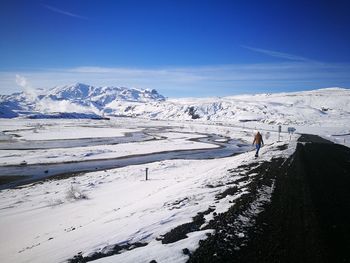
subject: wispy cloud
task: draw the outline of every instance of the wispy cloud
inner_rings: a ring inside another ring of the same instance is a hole
[[[16,78],[15,81],[16,79],[16,84],[21,87],[24,88],[26,88],[28,84],[27,85],[27,81],[26,78],[18,74],[16,74]]]
[[[77,14],[76,14],[63,10],[53,6],[47,5],[42,5],[49,10],[53,11],[53,12],[68,16],[75,18],[82,19],[86,19],[88,18]]]
[[[311,59],[300,56],[295,55],[277,51],[269,50],[258,48],[247,46],[242,45],[241,47],[242,47],[249,50],[260,53],[270,56],[284,59],[293,61],[310,62],[318,62]]]
[[[30,96],[34,98],[35,98],[36,94],[36,90],[31,87],[31,86],[25,77],[21,75],[17,74],[16,73],[15,80],[16,84],[22,88],[25,93]]]

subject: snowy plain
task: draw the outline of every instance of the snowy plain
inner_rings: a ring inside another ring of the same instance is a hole
[[[66,119],[0,119],[0,166],[27,164],[24,169],[32,164],[59,163],[70,161],[96,161],[142,154],[149,155],[164,151],[207,149],[209,151],[219,148],[214,142],[197,140],[215,133],[217,142],[225,143],[229,139],[236,139],[238,144],[248,145],[252,143],[254,131],[258,129],[262,132],[265,143],[259,158],[255,160],[253,147],[244,148],[245,152],[236,155],[219,158],[199,160],[179,159],[158,161],[142,164],[55,177],[10,189],[0,190],[0,225],[2,230],[0,237],[0,258],[2,262],[65,262],[77,255],[87,257],[98,253],[107,254],[116,245],[143,244],[123,250],[114,255],[100,258],[95,262],[149,262],[153,260],[160,262],[186,262],[188,258],[183,249],[194,251],[198,246],[199,240],[204,239],[212,231],[202,229],[216,214],[224,212],[243,196],[249,194],[248,187],[250,179],[242,181],[243,175],[239,167],[243,165],[255,165],[273,158],[289,158],[294,152],[299,133],[317,134],[334,142],[350,146],[350,112],[349,91],[342,89],[327,89],[309,92],[201,99],[182,99],[142,103],[134,102],[112,102],[107,105],[113,114],[113,103],[117,104],[119,110],[133,118],[111,116],[110,120]],[[199,230],[187,234],[186,238],[167,244],[162,243],[163,236],[179,225],[191,222],[192,218],[210,208],[210,212],[205,215],[205,222]],[[228,184],[237,186],[237,194],[216,198],[228,188]],[[269,200],[274,186],[264,192],[257,200]],[[53,147],[39,147],[56,142],[64,144]],[[28,144],[36,146],[32,149],[15,147]],[[295,127],[296,133],[288,134],[287,127]],[[145,180],[146,167],[149,173],[149,180]],[[282,125],[282,134],[278,134],[278,125]],[[262,210],[253,208],[253,216]],[[236,235],[244,238],[244,230]],[[138,134],[136,142],[132,134]],[[94,145],[85,144],[92,140]]]
[[[181,252],[184,247],[193,250],[198,246],[198,241],[204,237],[208,230],[188,234],[189,238],[170,244],[163,244],[155,239],[179,225],[191,221],[192,217],[214,205],[217,212],[222,212],[232,205],[231,202],[244,193],[244,185],[237,196],[230,196],[217,202],[214,197],[224,190],[225,186],[212,188],[206,186],[233,179],[227,173],[228,169],[252,160],[253,151],[236,156],[218,159],[204,160],[169,160],[102,171],[86,173],[60,180],[53,179],[13,189],[6,189],[1,191],[0,209],[1,213],[0,225],[5,227],[0,238],[1,256],[8,262],[48,262],[63,262],[80,252],[85,255],[104,250],[114,244],[145,242],[149,245],[112,256],[116,259],[103,258],[98,261],[135,262],[145,262],[145,253],[150,260],[155,259],[159,262],[184,262],[188,257]],[[95,146],[104,150],[115,147],[115,156],[127,155],[131,152],[149,153],[164,150],[208,148],[216,148],[217,145],[188,141],[214,132],[223,136],[238,138],[250,144],[253,130],[196,123],[182,123],[163,121],[150,121],[138,119],[117,118],[111,121],[67,120],[58,121],[48,120],[6,120],[2,126],[4,134],[12,136],[10,140],[31,140],[31,134],[42,140],[73,139],[77,137],[65,131],[74,131],[84,137],[97,134],[99,130],[108,131],[105,136],[121,135],[132,130],[139,131],[146,128],[148,132],[153,131],[153,136],[164,139],[143,142]],[[65,160],[64,154],[82,149],[88,152],[94,147],[45,149],[47,155],[40,157],[36,151],[12,150],[2,150],[1,164],[21,161],[24,157],[27,161],[46,162],[52,152],[58,156],[57,161]],[[270,138],[265,138],[267,146],[262,152],[268,152],[269,147],[275,147],[277,133],[271,133]],[[68,198],[71,187],[87,198],[80,199]],[[65,132],[48,133],[47,130],[56,128]],[[145,181],[145,171],[148,167],[150,180]],[[266,153],[263,158],[268,159],[275,155]],[[6,156],[6,152],[18,157]],[[93,158],[101,158],[92,154]]]
[[[112,245],[129,243],[144,242],[148,245],[108,257],[99,259],[98,262],[148,262],[154,259],[158,262],[185,262],[188,257],[181,252],[185,247],[193,251],[198,245],[198,241],[206,236],[208,230],[189,233],[187,238],[171,244],[163,244],[156,239],[178,225],[189,222],[197,213],[207,210],[209,206],[216,208],[213,212],[223,212],[246,191],[243,184],[238,194],[217,201],[214,197],[225,189],[224,182],[232,179],[227,170],[252,161],[254,152],[248,152],[236,156],[209,160],[170,160],[103,171],[86,173],[77,176],[59,180],[50,180],[21,187],[17,189],[8,189],[0,191],[0,225],[5,227],[0,238],[1,256],[7,262],[49,262],[63,262],[81,252],[85,256],[101,251],[106,251]],[[219,126],[208,126],[201,124],[191,124],[187,127],[178,126],[174,123],[164,122],[145,122],[140,125],[140,121],[122,119],[124,127],[133,127],[138,131],[141,126],[173,128],[174,132],[159,133],[163,136],[167,135],[168,140],[179,140],[180,144],[173,143],[177,147],[183,147],[188,139],[198,136],[199,132],[209,132],[213,129],[224,135],[242,136],[241,140],[251,140],[252,131],[233,128],[229,129]],[[286,151],[272,151],[277,146],[289,142],[286,136],[284,142],[276,143],[276,133],[266,140],[267,146],[262,149],[262,160],[268,160],[274,157],[283,155],[288,156],[293,152],[293,145]],[[78,199],[70,198],[68,193],[71,187],[86,198]],[[155,140],[148,146],[153,151],[158,150],[162,141]],[[30,136],[28,132],[23,132],[16,122],[11,126],[21,135]],[[91,121],[89,129],[102,124],[95,121]],[[78,120],[73,120],[68,124],[79,127]],[[145,171],[148,167],[150,180],[145,180]],[[224,184],[220,187],[212,188],[207,185]],[[45,138],[46,131],[43,127],[42,138]],[[63,138],[58,133],[56,138]],[[241,179],[238,174],[235,179]],[[9,123],[6,130],[11,128]],[[55,136],[49,135],[50,140]],[[211,219],[210,213],[206,218]],[[88,134],[88,130],[81,134]],[[67,126],[67,121],[62,122]],[[27,124],[22,126],[28,128]]]

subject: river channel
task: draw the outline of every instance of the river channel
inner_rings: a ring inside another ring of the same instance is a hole
[[[67,162],[43,164],[14,165],[0,166],[0,176],[12,176],[20,179],[13,182],[0,185],[0,189],[12,187],[25,183],[38,180],[49,177],[60,175],[73,175],[78,173],[103,170],[123,167],[133,165],[143,164],[160,161],[177,159],[198,160],[220,158],[231,156],[251,150],[251,146],[239,140],[226,138],[215,134],[202,134],[203,137],[188,140],[217,145],[217,148],[208,148],[200,149],[167,151],[125,156],[117,158]],[[159,136],[156,138],[145,132],[128,133],[126,137],[104,138],[76,139],[72,140],[58,140],[30,142],[24,142],[10,145],[7,145],[7,149],[44,149],[59,147],[62,148],[66,147],[87,146],[106,144],[113,144],[133,142],[137,142],[155,139],[164,139]],[[6,146],[4,143],[0,148],[6,150]]]

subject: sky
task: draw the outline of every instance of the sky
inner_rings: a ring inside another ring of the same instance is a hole
[[[350,88],[350,1],[345,0],[319,1],[295,1],[185,0],[138,0],[63,0],[59,1],[37,0],[1,0],[0,8],[0,94],[8,94],[30,88],[47,88],[79,82],[100,86],[106,85],[139,88],[154,88],[167,97],[192,97],[223,96],[247,93],[264,93],[307,90],[329,87],[339,87]]]

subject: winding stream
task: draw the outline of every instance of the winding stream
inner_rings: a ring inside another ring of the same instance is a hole
[[[167,151],[119,157],[119,158],[68,162],[44,164],[16,165],[0,166],[0,175],[5,176],[23,176],[24,179],[17,180],[17,181],[1,185],[0,189],[3,189],[57,175],[71,175],[77,173],[95,171],[148,163],[159,161],[177,159],[197,160],[208,159],[221,158],[230,156],[245,152],[251,149],[250,145],[245,144],[238,140],[233,139],[229,140],[214,134],[209,134],[204,137],[189,140],[194,141],[213,144],[219,146],[216,148],[211,148],[184,150]],[[112,144],[151,140],[155,138],[145,132],[131,133],[124,137],[63,140],[40,141],[33,145],[33,142],[25,142],[21,144],[13,145],[11,149],[47,149],[56,147],[72,147],[86,145],[86,146],[106,144]],[[5,145],[2,145],[1,149],[4,149]]]

